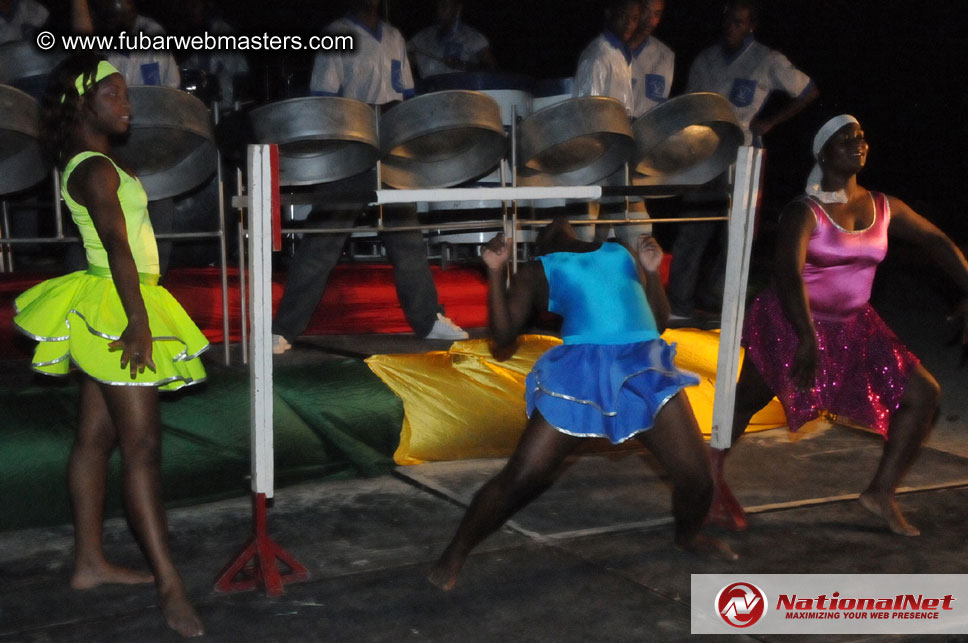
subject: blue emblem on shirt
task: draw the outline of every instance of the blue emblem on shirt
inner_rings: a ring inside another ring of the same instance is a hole
[[[729,99],[732,104],[738,107],[746,107],[752,104],[757,86],[757,81],[748,79],[735,78],[729,95]]]
[[[142,64],[140,67],[142,82],[145,85],[161,85],[161,80],[160,65],[158,61]]]
[[[402,73],[402,60],[393,59],[391,62],[391,85],[397,92],[402,93],[407,89],[404,84]]]
[[[666,90],[666,80],[664,76],[657,74],[646,74],[645,79],[645,96],[654,101],[660,102],[665,100]]]

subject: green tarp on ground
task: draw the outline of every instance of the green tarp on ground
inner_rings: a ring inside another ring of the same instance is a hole
[[[398,443],[403,415],[402,402],[359,360],[348,359],[274,369],[274,437],[276,486],[325,477],[348,477],[385,473],[393,467],[392,455]],[[162,471],[165,497],[169,506],[185,505],[249,493],[250,454],[249,383],[247,372],[217,371],[203,384],[172,395],[162,395],[163,451]],[[71,519],[66,483],[66,465],[74,434],[78,405],[78,387],[72,382],[27,388],[0,390],[0,529],[16,529],[65,523]],[[116,452],[110,466],[106,516],[121,514],[120,461]]]

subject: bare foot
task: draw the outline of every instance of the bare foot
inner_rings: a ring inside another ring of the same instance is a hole
[[[446,562],[446,552],[432,567],[427,577],[428,581],[443,591],[450,591],[454,589],[456,585],[459,572],[463,561],[457,562],[452,561]]]
[[[859,503],[870,512],[886,520],[891,531],[897,534],[911,537],[920,535],[920,531],[906,520],[899,508],[893,494],[884,495],[866,491],[859,496]]]
[[[708,513],[703,524],[712,524],[733,531],[745,531],[748,526],[746,515],[742,507],[725,482],[721,480],[715,485],[713,498]]]
[[[181,591],[173,591],[161,596],[161,608],[168,625],[183,637],[196,637],[204,635],[204,627],[201,620],[188,600],[187,596]]]
[[[154,577],[151,573],[122,567],[104,561],[98,564],[88,565],[77,565],[70,581],[70,588],[81,590],[93,588],[103,584],[141,584],[154,582]]]
[[[702,534],[698,534],[690,540],[676,543],[677,548],[707,558],[719,560],[733,561],[738,560],[739,556],[732,550],[726,542],[719,539]]]

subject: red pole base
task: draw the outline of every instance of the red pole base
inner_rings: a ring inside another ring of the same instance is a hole
[[[263,586],[268,596],[278,596],[284,593],[283,584],[307,580],[309,576],[308,570],[267,535],[266,498],[265,493],[253,493],[254,536],[236,557],[220,574],[215,583],[215,591],[226,592],[244,591]],[[276,561],[282,562],[289,570],[280,574]]]

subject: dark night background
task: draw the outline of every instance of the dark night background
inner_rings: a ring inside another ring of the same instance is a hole
[[[968,51],[964,41],[968,4],[963,0],[902,1],[898,0],[761,0],[762,14],[756,38],[786,54],[795,65],[814,79],[822,95],[812,107],[767,135],[767,177],[764,196],[764,223],[767,230],[783,203],[800,191],[811,162],[809,151],[812,135],[825,118],[845,111],[855,114],[863,124],[872,148],[867,167],[860,180],[866,187],[885,191],[905,200],[963,244],[968,240],[968,224],[965,220],[968,162],[965,157],[968,98],[963,88]],[[602,27],[602,2],[570,0],[464,0],[464,20],[488,36],[501,69],[543,78],[572,75],[581,49]],[[346,10],[344,0],[287,0],[283,1],[213,0],[224,18],[242,34],[314,34]],[[677,55],[673,95],[682,92],[690,63],[697,52],[717,39],[723,0],[668,0],[665,15],[656,33]],[[312,54],[299,52],[249,58],[257,73],[256,92],[261,98],[282,96],[284,77],[296,87],[308,80]],[[433,0],[389,0],[389,20],[408,37],[433,20]],[[172,33],[179,33],[179,6],[163,0],[136,0],[141,13],[154,17]],[[766,106],[775,110],[784,99],[776,96]]]

